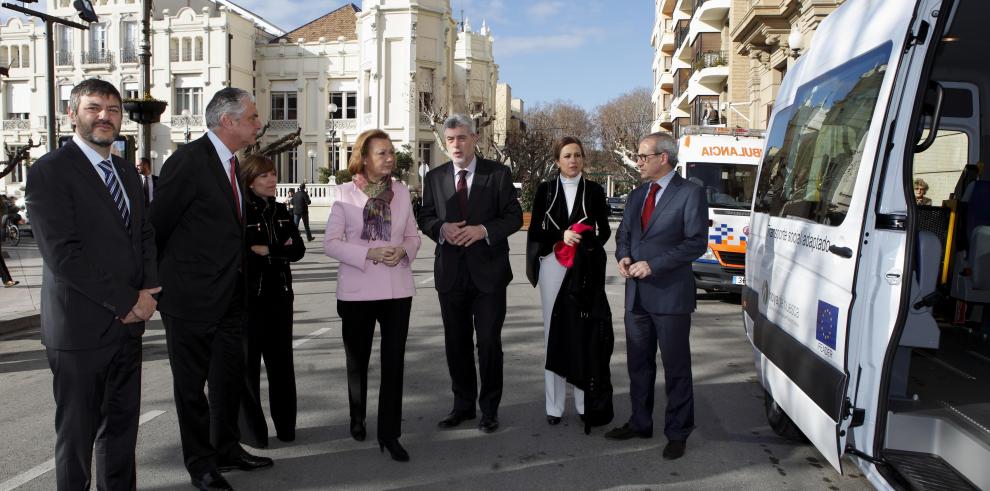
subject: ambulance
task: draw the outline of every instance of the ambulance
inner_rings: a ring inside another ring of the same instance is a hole
[[[764,144],[762,131],[699,126],[683,127],[678,143],[678,173],[683,177],[705,188],[709,209],[709,221],[708,248],[703,256],[692,264],[697,287],[708,292],[719,291],[740,292],[744,283],[744,272],[747,228],[749,223],[753,191]]]
[[[753,347],[758,379],[765,392],[764,408],[770,428],[784,437],[810,442],[841,473],[857,467],[877,489],[990,489],[990,170],[984,165],[990,155],[990,3],[986,0],[847,0],[820,24],[808,48],[787,71],[774,104],[754,194],[742,300],[745,331]]]

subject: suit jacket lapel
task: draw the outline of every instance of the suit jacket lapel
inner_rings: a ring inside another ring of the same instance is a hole
[[[473,178],[469,189],[468,210],[469,216],[472,210],[476,210],[478,207],[480,198],[478,197],[481,191],[487,187],[490,176],[490,170],[487,165],[483,164],[483,160],[479,158],[476,165],[475,174]]]
[[[460,217],[460,211],[457,204],[457,200],[455,194],[455,189],[453,181],[454,177],[454,165],[451,161],[444,165],[442,172],[437,176],[440,180],[439,184],[440,188],[440,195],[443,199],[442,203],[445,214],[442,218],[443,221],[455,221],[452,217]]]
[[[224,166],[211,141],[206,134],[198,140],[205,148],[208,157],[205,161],[214,163],[207,165],[209,171],[214,177],[221,191],[222,195],[226,197],[226,201],[235,221],[239,223],[238,210],[237,211],[238,204],[234,202],[233,197],[230,179],[224,171]],[[243,216],[243,210],[241,216]]]
[[[120,225],[121,232],[126,232],[122,218],[118,209],[110,194],[109,190],[100,173],[94,168],[85,154],[73,141],[69,141],[66,145],[66,151],[70,152],[67,160],[72,168],[81,174],[82,181],[92,188],[95,194],[113,216],[117,217],[117,221]]]
[[[120,177],[122,189],[127,196],[130,203],[130,231],[132,242],[136,243],[140,241],[142,231],[141,222],[143,215],[137,211],[139,201],[143,206],[143,193],[139,182],[134,180],[132,175],[128,173],[121,158],[114,156],[111,161],[117,173]]]

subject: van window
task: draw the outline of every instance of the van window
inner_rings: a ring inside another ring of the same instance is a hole
[[[749,209],[755,183],[756,166],[748,165],[692,162],[687,164],[687,179],[700,185],[705,189],[709,208]]]
[[[767,152],[759,176],[759,193],[755,201],[755,210],[775,216],[801,218],[832,226],[841,225],[848,211],[865,142],[886,70],[892,44],[886,44],[848,62],[799,88],[793,105],[779,112],[768,136]]]
[[[964,132],[952,130],[938,129],[934,143],[925,151],[914,156],[914,171],[915,187],[922,187],[922,193],[915,191],[916,199],[921,198],[917,204],[941,206],[943,201],[949,198],[954,191],[964,167],[968,163],[969,141],[968,135]],[[924,139],[928,132],[926,128],[920,139]]]

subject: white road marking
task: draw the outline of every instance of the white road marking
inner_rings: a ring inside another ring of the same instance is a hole
[[[430,276],[430,277],[418,283],[421,285],[425,284],[433,280],[434,278],[434,276]]]
[[[55,460],[53,458],[35,467],[0,484],[0,491],[9,491],[17,488],[47,473],[55,468]],[[139,426],[144,424],[165,413],[165,411],[159,410],[154,410],[143,414],[139,419]]]
[[[303,344],[331,330],[328,326],[315,331],[308,335],[304,338],[297,340],[293,344],[293,348],[297,348]]]

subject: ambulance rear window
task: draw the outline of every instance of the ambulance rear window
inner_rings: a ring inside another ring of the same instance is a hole
[[[768,143],[760,173],[754,210],[775,216],[805,219],[836,227],[843,222],[851,201],[866,138],[870,127],[891,52],[891,44],[887,43],[838,67],[799,88],[793,104],[777,113],[767,139]]]

